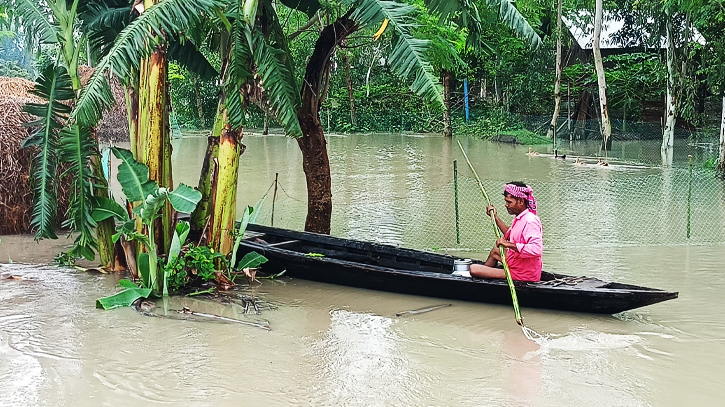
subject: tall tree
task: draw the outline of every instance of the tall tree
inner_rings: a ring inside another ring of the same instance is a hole
[[[601,117],[601,128],[603,139],[603,146],[606,150],[611,134],[611,124],[609,116],[606,93],[606,79],[602,59],[600,47],[600,42],[603,13],[603,0],[596,0],[595,11],[595,19],[593,39],[593,56],[597,79],[599,94],[600,113]]]
[[[676,81],[677,71],[675,55],[676,51],[675,42],[675,37],[672,16],[673,12],[668,6],[665,10],[666,26],[666,41],[667,78],[667,91],[665,105],[665,126],[663,134],[663,139],[661,147],[663,154],[667,155],[674,145],[674,131],[677,114],[677,96]]]
[[[554,90],[554,96],[555,102],[554,111],[547,135],[550,138],[554,138],[557,127],[557,121],[560,113],[561,105],[561,87],[562,65],[562,16],[563,0],[557,0],[556,22],[557,20],[556,27],[556,67],[555,65],[556,74]]]
[[[308,211],[304,230],[321,233],[330,233],[332,208],[331,179],[325,139],[319,115],[320,107],[325,95],[326,85],[329,81],[330,56],[342,40],[364,27],[379,27],[383,20],[388,20],[397,40],[388,59],[391,68],[404,79],[410,81],[412,90],[442,105],[443,99],[437,79],[433,74],[432,67],[426,53],[430,42],[414,38],[409,29],[413,26],[412,14],[416,11],[415,7],[388,1],[376,0],[343,0],[342,4],[347,10],[332,23],[324,27],[319,36],[308,62],[301,91],[301,104],[297,111],[297,117],[303,136],[297,139],[303,156],[303,169],[307,178],[308,200]],[[470,31],[466,41],[474,46],[480,42],[481,22],[478,4],[470,0],[447,1],[435,0],[429,2],[432,10],[444,19],[455,19]],[[512,4],[507,0],[489,3],[505,23],[534,43],[540,42],[540,38]]]

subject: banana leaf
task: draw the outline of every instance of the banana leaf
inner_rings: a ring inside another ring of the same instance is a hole
[[[268,260],[266,257],[256,252],[249,252],[240,260],[236,268],[238,270],[246,268],[255,268],[262,264],[267,262]]]
[[[105,310],[109,310],[122,307],[128,307],[135,301],[140,298],[147,298],[151,292],[151,288],[126,288],[125,290],[113,295],[96,300],[96,307]]]

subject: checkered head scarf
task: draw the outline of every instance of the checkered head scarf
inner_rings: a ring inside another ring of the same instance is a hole
[[[535,197],[534,197],[532,188],[529,186],[521,187],[514,184],[508,183],[505,187],[504,195],[508,194],[514,197],[519,198],[525,199],[527,208],[534,214],[537,215],[537,206]]]

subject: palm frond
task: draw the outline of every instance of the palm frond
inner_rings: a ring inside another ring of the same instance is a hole
[[[413,38],[409,31],[414,25],[410,14],[415,11],[415,7],[398,3],[394,1],[376,0],[344,0],[343,3],[356,8],[352,16],[362,26],[374,26],[386,18],[394,28],[398,38],[388,60],[393,71],[405,80],[412,81],[411,88],[416,93],[436,102],[439,106],[443,106],[443,100],[442,89],[426,54],[430,45],[430,41]]]
[[[540,37],[526,19],[515,6],[513,1],[509,0],[487,0],[488,6],[494,10],[498,9],[498,13],[503,23],[514,31],[518,35],[524,39],[529,40],[531,49],[535,49],[543,45],[543,43]]]
[[[58,141],[57,131],[62,127],[62,122],[70,112],[70,108],[62,102],[71,100],[74,96],[71,79],[65,68],[60,66],[47,65],[41,73],[31,93],[47,101],[47,103],[30,103],[25,105],[23,110],[39,119],[26,125],[32,127],[37,127],[36,131],[23,142],[22,148],[36,146],[39,150],[31,164],[31,186],[33,190],[33,207],[31,217],[31,228],[35,230],[35,239],[48,238],[55,239],[55,223],[57,215],[57,175],[58,159],[57,155]]]
[[[99,120],[104,109],[115,102],[103,74],[111,68],[115,74],[123,78],[130,77],[134,69],[138,68],[141,60],[151,54],[159,42],[154,37],[161,36],[165,33],[172,35],[182,32],[198,22],[205,15],[213,14],[215,9],[220,8],[225,4],[222,0],[164,0],[146,10],[142,15],[132,21],[118,36],[113,46],[108,53],[98,64],[95,71],[80,96],[75,108],[71,114],[70,120],[78,120],[81,125],[91,127]]]
[[[130,3],[120,7],[112,7],[109,3],[95,1],[97,2],[90,2],[78,10],[80,17],[83,22],[83,30],[88,33],[92,56],[96,60],[102,58],[112,47],[118,34],[132,21],[131,8]]]
[[[49,9],[42,6],[42,3],[35,0],[0,0],[0,5],[4,5],[7,9],[13,11],[12,15],[18,25],[24,27],[26,38],[30,41],[35,40],[47,44],[54,44],[59,41],[56,27],[47,16],[51,15]]]
[[[251,30],[240,14],[243,7],[234,7],[237,14],[233,17],[234,24],[230,39],[229,57],[224,80],[224,86],[225,96],[224,105],[227,110],[227,116],[230,126],[235,129],[242,127],[245,123],[246,119],[245,114],[245,105],[240,92],[242,85],[253,77],[249,68],[252,57],[252,51]]]
[[[92,230],[98,225],[92,217],[93,181],[94,177],[90,165],[90,157],[94,154],[97,145],[89,129],[73,125],[64,127],[61,132],[59,161],[70,164],[63,175],[71,177],[70,203],[67,214],[67,219],[61,226],[78,233],[71,252],[79,257],[83,257],[89,260],[93,260],[95,251],[98,246]]]
[[[190,71],[198,75],[203,80],[208,81],[220,75],[217,71],[206,58],[203,53],[201,53],[193,42],[187,38],[182,37],[169,42],[167,50],[169,57]]]
[[[456,20],[457,24],[467,29],[469,33],[467,46],[476,50],[480,50],[479,44],[481,40],[482,26],[483,19],[474,0],[425,0],[430,11],[441,16],[441,20]],[[537,48],[543,44],[542,40],[526,19],[516,8],[513,1],[507,0],[486,0],[487,7],[496,12],[503,23],[521,37],[529,41],[532,49]]]
[[[254,52],[253,57],[257,70],[257,74],[260,75],[259,81],[266,98],[279,122],[284,128],[286,133],[293,137],[303,136],[296,113],[299,104],[300,96],[294,89],[295,82],[290,71],[283,61],[288,54],[270,44],[260,32],[254,31],[253,36]]]

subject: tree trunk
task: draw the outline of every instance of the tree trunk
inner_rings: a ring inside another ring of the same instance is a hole
[[[173,183],[171,169],[171,149],[168,112],[167,67],[166,50],[165,46],[159,46],[153,54],[147,59],[145,73],[141,79],[144,87],[139,89],[145,100],[145,121],[140,121],[139,141],[144,147],[145,154],[136,157],[137,161],[145,163],[149,168],[149,178],[157,182],[160,187],[172,189]],[[160,252],[167,253],[173,236],[173,209],[168,201],[162,209],[162,216],[156,220],[154,228],[155,234],[154,239]]]
[[[665,10],[666,17],[667,59],[667,90],[665,108],[665,126],[663,134],[663,142],[661,148],[664,153],[668,151],[674,146],[674,130],[676,119],[676,100],[677,98],[675,86],[675,76],[676,72],[675,61],[675,48],[673,32],[672,19],[671,11],[668,9]]]
[[[213,197],[209,225],[209,246],[216,251],[225,255],[231,252],[233,239],[231,234],[234,230],[234,226],[236,219],[236,202],[238,178],[239,158],[246,148],[241,142],[243,134],[242,129],[232,130],[226,121],[226,108],[223,114],[226,124],[219,139],[218,174],[216,178],[216,184],[213,190]]]
[[[547,135],[550,138],[554,139],[557,126],[557,121],[560,113],[561,105],[561,91],[560,89],[561,85],[562,63],[562,17],[562,0],[558,0],[557,13],[557,30],[556,53],[556,75],[554,91],[555,104],[553,115]]]
[[[370,97],[370,88],[369,84],[370,80],[370,76],[373,65],[378,59],[378,54],[380,49],[380,45],[378,45],[374,50],[371,59],[367,72],[366,77],[366,97]]]
[[[329,162],[323,130],[319,115],[323,88],[328,79],[331,54],[340,42],[357,29],[357,24],[349,18],[350,12],[323,29],[315,45],[312,55],[307,64],[301,93],[302,103],[297,112],[297,116],[304,136],[297,139],[303,158],[303,168],[306,177],[308,196],[308,210],[305,226],[306,231],[326,234],[330,234],[332,207],[331,178]]]
[[[132,153],[136,155],[138,136],[139,104],[138,88],[130,85],[125,88],[125,90],[127,109],[127,114],[129,129],[129,133],[130,145]]]
[[[720,134],[719,159],[718,166],[718,170],[723,173],[725,173],[725,93],[723,94],[722,107],[721,121]]]
[[[353,128],[357,127],[356,121],[355,104],[354,94],[349,59],[346,52],[342,52],[342,59],[345,71],[346,79],[346,83],[350,106],[350,114],[351,124]],[[346,45],[346,41],[344,39],[341,44]]]
[[[264,135],[268,135],[269,133],[269,115],[265,114],[263,125],[263,129],[262,134]]]
[[[606,95],[606,82],[600,48],[600,40],[603,9],[603,0],[596,0],[595,19],[595,24],[593,40],[593,54],[598,84],[601,119],[601,126],[603,141],[603,145],[606,150],[608,146],[611,133],[611,125],[609,117]]]
[[[443,69],[441,73],[442,73],[443,91],[444,102],[443,121],[443,133],[444,137],[452,137],[451,110],[451,88],[450,90],[451,73],[450,71]]]
[[[208,216],[211,210],[213,193],[213,186],[216,182],[215,174],[217,173],[216,162],[219,152],[219,135],[211,134],[207,140],[207,146],[198,184],[198,190],[202,193],[202,197],[193,213],[191,214],[190,223],[191,233],[195,236],[201,236],[206,225]]]

